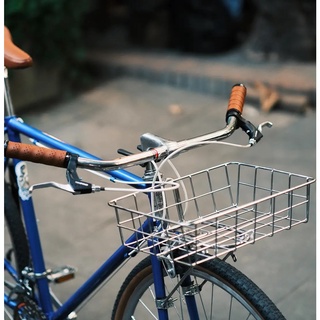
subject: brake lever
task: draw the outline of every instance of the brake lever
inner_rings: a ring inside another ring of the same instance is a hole
[[[66,175],[68,183],[73,191],[72,194],[76,195],[81,194],[86,194],[104,190],[100,186],[96,186],[90,183],[83,181],[78,175],[76,170],[77,168],[77,163],[78,155],[74,154],[70,154],[69,162],[67,168]]]
[[[266,121],[261,123],[260,123],[256,129],[251,133],[251,137],[249,134],[250,139],[249,140],[249,144],[252,146],[258,142],[259,142],[262,137],[263,137],[262,130],[265,127],[271,128],[273,125],[270,121]],[[252,126],[254,127],[253,124]],[[248,132],[247,133],[248,135]]]
[[[266,121],[258,125],[258,129],[262,134],[262,128],[265,127],[271,128],[273,125],[273,123],[269,121]]]
[[[77,168],[77,163],[78,155],[70,154],[69,162],[67,167],[66,176],[68,184],[61,184],[53,181],[36,184],[31,186],[29,190],[30,193],[37,189],[47,188],[51,187],[71,193],[74,195],[93,193],[94,192],[103,191],[103,188],[84,181],[79,177],[76,170]]]
[[[229,109],[227,112],[226,117],[226,121],[228,125],[230,117],[235,117],[237,120],[237,124],[236,129],[240,127],[249,137],[249,144],[252,146],[258,142],[259,142],[262,137],[263,137],[262,132],[263,127],[267,127],[271,128],[272,127],[272,123],[268,121],[263,122],[256,127],[249,121],[242,117],[241,113],[236,109]]]
[[[65,191],[70,193],[74,194],[75,191],[73,189],[69,184],[62,184],[52,181],[48,182],[47,182],[35,184],[30,187],[29,190],[30,193],[37,189],[50,188],[50,187]]]

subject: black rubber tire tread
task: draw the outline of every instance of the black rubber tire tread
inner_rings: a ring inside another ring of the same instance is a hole
[[[16,264],[16,268],[19,273],[27,266],[30,266],[30,255],[28,243],[24,225],[21,218],[21,214],[19,209],[13,197],[13,193],[9,184],[6,181],[4,184],[4,210],[7,228],[11,239],[11,243],[13,247],[15,260]]]
[[[226,262],[219,259],[215,259],[196,267],[197,269],[207,273],[223,282],[236,291],[260,314],[262,320],[286,320],[282,314],[272,301],[267,297],[265,293],[246,276],[238,270]],[[152,272],[151,261],[150,257],[147,257],[138,264],[130,273],[125,280],[120,289],[115,302],[112,314],[112,320],[123,320],[123,313],[132,293],[138,284]],[[177,273],[181,273],[185,267],[181,268],[177,267]]]

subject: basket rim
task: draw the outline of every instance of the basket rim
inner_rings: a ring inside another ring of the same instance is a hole
[[[239,206],[235,206],[215,213],[210,213],[205,216],[192,219],[185,221],[179,221],[167,219],[159,216],[155,216],[154,214],[156,210],[148,212],[144,212],[131,209],[121,206],[114,204],[110,205],[115,208],[122,209],[147,217],[151,218],[155,218],[160,221],[167,222],[177,225],[185,226],[189,226],[197,224],[203,223],[209,220],[218,218],[227,215],[232,214],[233,212],[242,210],[248,207],[250,207],[260,203],[290,192],[303,187],[309,185],[315,181],[306,182],[300,185],[284,190],[272,195],[264,197],[254,201],[249,202]],[[168,208],[166,206],[160,210]]]
[[[222,167],[226,167],[232,165],[252,167],[256,169],[261,169],[297,177],[297,178],[301,178],[306,180],[306,182],[290,188],[280,191],[273,195],[268,196],[252,202],[246,204],[236,208],[238,209],[243,206],[245,207],[251,204],[253,205],[262,201],[263,200],[267,200],[277,196],[311,184],[315,182],[316,178],[309,176],[294,173],[287,171],[281,170],[274,168],[263,166],[245,163],[243,162],[232,161],[224,163],[215,166],[204,169],[188,174],[182,176],[171,180],[174,182],[176,182],[200,173],[216,169]],[[108,205],[112,207],[117,208],[128,209],[124,207],[117,205],[117,201],[118,202],[122,200],[136,195],[142,193],[148,193],[148,190],[155,190],[156,186],[152,186],[147,188],[135,191],[119,197],[113,199],[108,202]],[[148,214],[135,210],[129,210],[137,213],[141,213],[144,215],[150,215],[150,217],[155,217],[151,215],[154,211],[150,211]],[[231,212],[235,209],[233,207],[232,209]],[[223,211],[224,214],[227,211]],[[159,185],[157,183],[157,188]]]

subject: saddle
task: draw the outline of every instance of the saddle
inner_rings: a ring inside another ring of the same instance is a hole
[[[4,66],[9,69],[26,68],[32,66],[33,62],[33,61],[29,54],[24,51],[14,44],[12,38],[11,34],[9,30],[5,25],[4,27]]]

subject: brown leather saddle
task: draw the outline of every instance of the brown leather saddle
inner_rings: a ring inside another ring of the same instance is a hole
[[[33,63],[32,59],[29,54],[28,54],[18,47],[13,43],[11,34],[8,28],[4,26],[4,66],[9,69],[24,68],[30,67]]]

